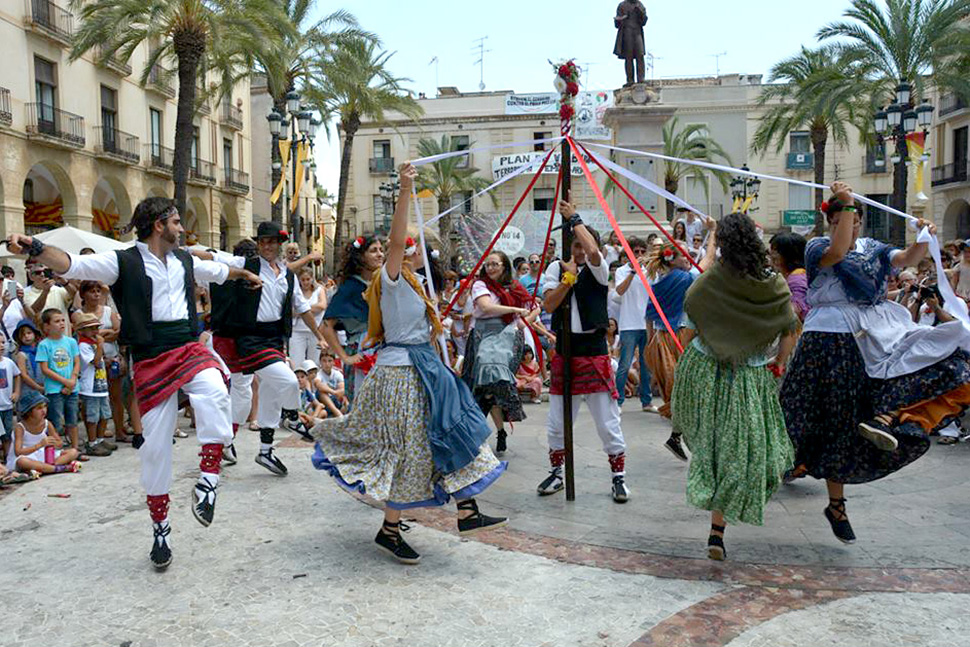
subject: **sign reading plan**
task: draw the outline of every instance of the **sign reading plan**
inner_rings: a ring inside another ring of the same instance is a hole
[[[492,164],[493,179],[497,181],[513,173],[524,164],[530,163],[529,168],[523,173],[536,172],[547,153],[542,151],[504,155],[493,157]],[[561,162],[561,153],[557,151],[550,159],[543,170],[543,175],[558,175]],[[572,154],[571,175],[579,177],[583,174],[576,156]],[[594,164],[591,158],[584,154],[584,160],[593,172],[600,170]]]

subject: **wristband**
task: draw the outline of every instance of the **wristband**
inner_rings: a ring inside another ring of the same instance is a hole
[[[39,255],[44,251],[45,245],[43,242],[35,237],[25,251],[29,257],[35,257]]]
[[[580,215],[577,213],[570,217],[567,222],[572,229],[580,225],[583,225],[584,223]]]
[[[840,211],[858,213],[859,211],[857,207],[853,205],[845,205],[840,208]]]
[[[566,271],[561,278],[561,283],[567,286],[572,286],[576,283],[578,276],[572,272]]]

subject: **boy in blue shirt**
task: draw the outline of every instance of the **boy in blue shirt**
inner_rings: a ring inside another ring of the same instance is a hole
[[[70,439],[70,446],[80,451],[77,426],[78,410],[78,381],[81,365],[78,344],[74,338],[65,336],[66,322],[64,315],[59,309],[47,308],[41,315],[42,327],[46,337],[37,347],[36,359],[41,372],[45,378],[44,389],[48,401],[48,419],[61,435]]]

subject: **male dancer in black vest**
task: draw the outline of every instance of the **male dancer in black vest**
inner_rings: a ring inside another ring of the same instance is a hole
[[[585,398],[611,466],[613,499],[621,504],[630,497],[625,482],[625,442],[621,427],[615,380],[606,337],[608,325],[607,301],[608,297],[609,267],[599,252],[599,233],[584,225],[571,202],[561,201],[559,207],[566,226],[571,226],[574,235],[570,262],[558,261],[551,264],[542,277],[543,307],[553,314],[552,327],[557,336],[557,353],[553,359],[551,374],[550,403],[547,426],[551,472],[537,487],[539,495],[550,495],[563,489],[563,467],[565,456],[563,432],[563,371],[562,342],[564,333],[562,305],[567,297],[571,299],[570,337],[572,356],[572,414],[575,421],[581,400]]]
[[[299,384],[295,374],[288,364],[284,349],[285,340],[290,336],[294,312],[301,317],[322,345],[326,344],[310,311],[311,305],[300,290],[294,290],[295,275],[280,257],[280,246],[288,237],[288,233],[273,222],[261,222],[257,229],[258,257],[234,257],[226,261],[230,267],[243,268],[259,276],[263,287],[252,291],[238,281],[234,290],[213,290],[213,309],[223,309],[226,297],[231,297],[234,323],[239,333],[236,338],[237,367],[245,374],[256,374],[259,379],[259,397],[257,415],[261,446],[255,462],[276,475],[286,476],[287,469],[280,459],[274,455],[272,446],[276,426],[298,433],[309,440],[309,432],[300,421],[298,413],[300,401]]]
[[[66,278],[94,280],[109,284],[121,317],[120,344],[131,347],[136,391],[144,430],[142,444],[137,447],[142,468],[141,482],[146,491],[155,536],[150,557],[155,568],[165,569],[172,559],[168,518],[169,492],[172,480],[172,439],[177,423],[179,389],[187,394],[195,412],[196,432],[202,448],[201,475],[194,489],[193,514],[206,527],[213,519],[223,446],[232,441],[229,411],[229,396],[218,360],[198,341],[195,301],[195,279],[218,284],[230,278],[241,278],[257,288],[261,280],[251,272],[197,259],[177,248],[182,229],[180,216],[172,200],[157,197],[144,200],[136,207],[130,226],[136,230],[138,242],[131,249],[79,256],[67,253],[28,236],[11,234],[8,248],[15,253],[26,253]]]

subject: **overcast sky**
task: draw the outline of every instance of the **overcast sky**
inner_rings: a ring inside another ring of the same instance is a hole
[[[436,86],[456,86],[462,91],[477,91],[482,77],[477,39],[485,37],[484,74],[485,91],[551,92],[552,73],[547,59],[575,58],[584,69],[583,83],[590,89],[616,89],[625,81],[623,62],[612,55],[615,33],[612,20],[618,0],[545,2],[533,0],[492,0],[484,3],[465,0],[374,0],[342,4],[319,1],[317,9],[321,16],[341,6],[353,12],[363,27],[381,36],[385,50],[396,52],[388,65],[396,75],[413,79],[406,87],[433,96]],[[737,3],[718,0],[686,0],[665,2],[645,2],[649,18],[645,32],[647,50],[656,56],[651,74],[657,78],[713,75],[719,67],[721,73],[766,74],[773,63],[798,51],[800,45],[814,45],[816,31],[826,23],[839,19],[849,0],[815,0],[807,3],[788,0],[746,0]],[[339,171],[339,152],[335,133],[330,144],[321,134],[316,152],[320,182],[336,196]],[[438,64],[429,64],[437,56]]]

